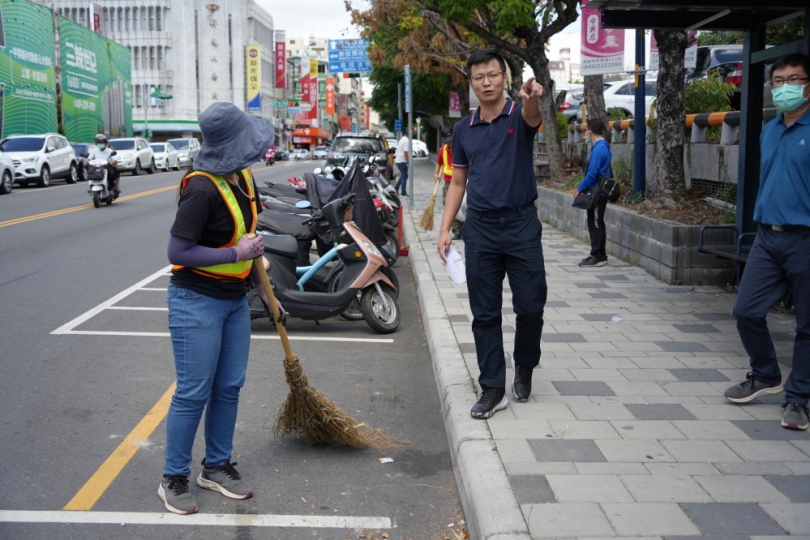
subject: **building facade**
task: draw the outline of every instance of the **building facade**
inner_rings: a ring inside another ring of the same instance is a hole
[[[217,0],[213,3],[189,0],[96,0],[94,4],[100,12],[100,33],[105,37],[128,47],[132,58],[133,107],[133,129],[140,134],[147,124],[156,140],[199,133],[198,114],[217,101],[231,102],[246,111],[247,99],[246,45],[260,45],[260,77],[261,111],[252,112],[273,119],[277,126],[280,119],[274,118],[275,76],[273,57],[273,18],[252,0]],[[75,0],[53,0],[53,9],[62,16],[90,27],[91,13],[87,3]],[[156,90],[173,97],[168,100],[155,100],[151,96]]]

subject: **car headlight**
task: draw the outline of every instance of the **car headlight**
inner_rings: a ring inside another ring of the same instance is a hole
[[[28,157],[21,160],[23,162],[28,163],[32,163],[38,161],[40,158],[40,156],[31,156],[33,157]]]
[[[131,154],[123,154],[121,157],[122,160],[128,160],[133,158],[133,155]]]

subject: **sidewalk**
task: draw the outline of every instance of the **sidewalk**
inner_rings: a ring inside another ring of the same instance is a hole
[[[426,232],[416,226],[433,190],[433,163],[422,159],[416,162],[415,208],[406,210],[404,220],[415,279],[466,519],[472,538],[491,539],[636,537],[663,538],[714,536],[761,539],[789,534],[810,536],[810,435],[781,428],[783,394],[742,406],[727,403],[722,393],[728,386],[744,380],[749,366],[731,315],[735,295],[716,287],[669,286],[634,266],[612,258],[606,267],[581,269],[576,264],[590,252],[587,244],[544,224],[544,248],[548,287],[540,368],[534,371],[532,395],[528,403],[515,403],[508,388],[510,407],[484,422],[470,417],[478,373],[466,284],[453,285],[435,250],[442,211],[441,190],[437,196],[435,231]],[[795,318],[773,313],[767,317],[785,378],[792,355]],[[502,314],[507,359],[513,344],[514,320],[509,287],[505,280]],[[463,254],[463,240],[453,244]]]

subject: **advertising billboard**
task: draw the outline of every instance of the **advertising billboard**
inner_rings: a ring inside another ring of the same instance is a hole
[[[0,19],[2,23],[0,30],[0,113],[0,137],[13,134],[57,132],[55,65],[53,19],[53,13],[46,8],[23,0],[0,0]]]
[[[260,45],[246,45],[246,78],[247,100],[247,110],[250,112],[261,112],[261,72],[260,49]]]
[[[283,30],[276,30],[275,33],[275,88],[286,88],[286,32]]]
[[[624,72],[625,33],[624,29],[603,29],[601,23],[601,14],[597,9],[584,7],[588,4],[588,0],[582,0],[581,31],[582,38],[581,53],[581,72],[582,76]]]
[[[103,133],[110,137],[127,137],[132,135],[132,95],[130,54],[127,48],[105,39],[91,30],[60,16],[59,20],[60,42],[60,54],[62,62],[62,119],[66,137],[73,142],[90,142],[97,133]]]

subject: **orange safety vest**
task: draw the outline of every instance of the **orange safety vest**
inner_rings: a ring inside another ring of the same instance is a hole
[[[452,176],[453,172],[453,167],[448,155],[447,143],[442,148],[442,171],[445,176]]]
[[[255,205],[251,202],[252,222],[250,231],[246,231],[245,221],[240,207],[230,186],[224,178],[200,171],[195,171],[182,180],[180,191],[181,196],[191,177],[196,176],[203,176],[208,178],[214,183],[229,209],[234,220],[234,233],[230,241],[220,248],[234,247],[246,232],[255,233],[257,215]],[[199,274],[225,281],[236,281],[245,279],[249,275],[252,265],[252,260],[227,263],[204,267],[190,269]],[[243,169],[241,173],[247,187],[247,193],[250,198],[254,197],[254,186],[251,173],[248,169]],[[173,265],[173,270],[179,270],[185,267],[178,265]]]

